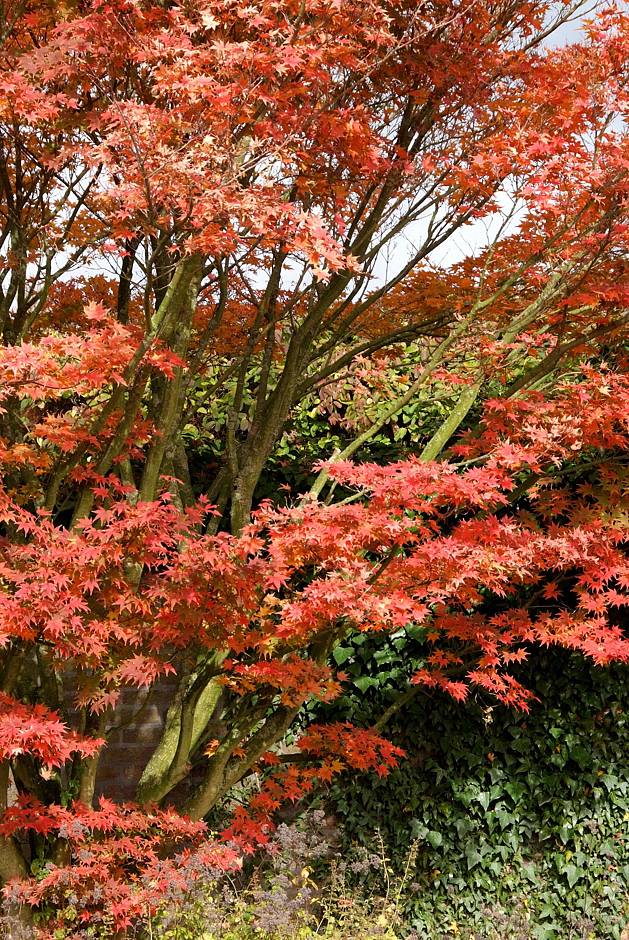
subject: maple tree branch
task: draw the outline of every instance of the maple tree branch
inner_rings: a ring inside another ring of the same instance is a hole
[[[97,753],[82,760],[78,768],[78,799],[85,805],[91,807],[93,803],[96,784],[97,774],[98,767],[101,755],[100,749]],[[111,717],[111,709],[104,709],[97,718],[95,729],[95,736],[100,737],[104,736],[106,726]]]
[[[537,298],[518,314],[502,332],[500,339],[504,344],[510,344],[522,330],[529,326],[542,311],[553,301],[567,290],[567,277],[581,261],[581,255],[574,259],[569,259],[551,276]],[[421,460],[435,460],[445,447],[452,436],[458,429],[477,400],[484,381],[483,371],[479,368],[472,383],[463,389],[455,406],[421,451]],[[487,306],[487,301],[480,301],[475,305],[479,310]],[[513,362],[513,352],[507,356],[507,363]],[[493,303],[497,291],[490,299]]]
[[[398,694],[394,700],[371,726],[372,730],[380,733],[383,729],[395,715],[409,704],[420,692],[425,694],[425,690],[419,683],[410,687],[403,692]]]
[[[0,836],[0,883],[5,885],[14,879],[23,879],[27,876],[28,868],[26,860],[15,838]],[[8,808],[8,801],[10,766],[10,762],[7,759],[0,761],[0,815]],[[23,916],[27,924],[32,922],[25,909]]]

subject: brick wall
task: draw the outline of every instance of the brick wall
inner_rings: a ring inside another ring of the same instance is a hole
[[[142,708],[146,693],[132,689],[123,690],[114,719],[114,724],[119,727],[108,736],[108,743],[101,753],[98,770],[95,795],[103,795],[118,801],[134,799],[136,787],[145,766],[151,756],[163,729],[166,713],[176,686],[173,681],[163,680],[152,687],[147,704]]]

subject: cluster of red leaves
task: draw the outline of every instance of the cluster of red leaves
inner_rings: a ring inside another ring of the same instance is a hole
[[[403,750],[387,741],[369,729],[359,729],[347,722],[330,725],[311,725],[299,739],[298,744],[302,752],[321,758],[324,762],[332,758],[341,762],[344,769],[373,770],[380,776],[385,776],[397,763],[398,758],[405,756]]]
[[[60,766],[76,754],[85,757],[93,756],[104,743],[102,740],[81,738],[44,705],[21,702],[4,693],[0,693],[0,760],[9,760],[21,754],[29,754],[48,769]]]
[[[330,666],[322,665],[293,653],[279,659],[269,659],[250,664],[223,662],[223,675],[220,680],[233,691],[243,693],[265,686],[277,689],[280,695],[280,701],[286,705],[299,705],[308,697],[316,698],[322,701],[329,701],[339,694],[341,687],[340,683],[346,678],[341,672],[334,677]]]
[[[466,697],[469,682],[484,687],[506,702],[525,704],[526,694],[506,672],[509,664],[525,657],[529,642],[556,643],[580,650],[600,663],[628,656],[629,642],[609,611],[628,604],[629,568],[625,551],[626,528],[622,511],[623,465],[604,456],[627,453],[629,384],[625,375],[585,369],[581,382],[561,388],[548,400],[536,395],[491,403],[480,434],[457,450],[484,463],[461,469],[450,463],[431,464],[413,460],[387,466],[334,464],[328,470],[339,483],[361,489],[365,503],[325,508],[316,505],[278,512],[271,509],[261,514],[273,533],[269,551],[286,582],[296,570],[317,569],[321,574],[283,604],[277,631],[289,643],[298,636],[311,637],[331,622],[350,622],[362,630],[393,630],[423,622],[435,650],[415,680],[440,686],[458,698]],[[597,483],[584,484],[568,498],[561,485],[560,465],[583,455],[601,465]],[[555,595],[549,585],[563,579],[572,585],[578,603],[569,611],[549,603]],[[507,612],[489,615],[482,612],[485,592],[509,605]],[[526,507],[509,508],[508,503],[518,485],[527,499]],[[547,602],[535,608],[517,602],[538,593]],[[451,649],[451,644],[474,652],[474,664]]]
[[[228,828],[222,834],[224,839],[250,851],[268,842],[272,827],[270,823],[274,812],[287,802],[296,802],[322,782],[329,782],[338,774],[348,770],[373,771],[382,777],[387,775],[396,765],[405,752],[370,729],[361,729],[348,722],[324,725],[312,724],[296,743],[299,750],[288,756],[299,761],[282,767],[282,758],[272,751],[261,756],[261,768],[276,768],[265,778],[261,789],[249,801],[247,807],[237,807]],[[301,758],[307,758],[302,764]]]
[[[69,142],[47,160],[59,164],[78,152],[89,166],[108,169],[108,186],[102,205],[111,223],[109,234],[119,244],[141,224],[158,225],[177,217],[189,230],[189,250],[223,251],[242,242],[244,232],[264,245],[280,233],[292,250],[309,259],[316,278],[353,264],[321,218],[285,200],[281,184],[282,169],[294,174],[297,165],[321,160],[309,151],[311,140],[344,155],[345,167],[367,175],[388,165],[367,110],[361,119],[361,108],[319,107],[336,83],[335,70],[341,67],[369,76],[395,37],[381,4],[371,0],[356,10],[347,3],[318,2],[309,8],[308,17],[317,20],[318,28],[301,30],[293,25],[303,14],[294,3],[259,2],[253,8],[222,0],[167,7],[117,0],[89,5],[80,16],[54,18],[51,9],[34,9],[25,19],[24,36],[14,44],[12,70],[0,80],[0,113],[7,111],[25,123],[47,128],[63,120]],[[120,98],[115,77],[139,61],[151,83],[150,101]],[[242,187],[243,176],[261,164],[271,168],[263,182]],[[84,89],[87,56],[92,83],[104,91],[97,104]],[[233,130],[237,126],[254,128],[255,136],[249,143]],[[38,37],[32,49],[28,37]]]
[[[125,372],[138,353],[142,337],[137,328],[128,327],[116,321],[100,303],[89,303],[84,310],[84,316],[92,326],[80,334],[59,333],[45,335],[35,343],[23,343],[17,346],[3,346],[0,356],[0,401],[16,394],[35,401],[57,398],[68,392],[81,396],[90,394],[113,384],[126,384]],[[184,364],[159,342],[155,341],[144,349],[142,360],[146,364],[159,369],[166,377],[172,377],[174,367]]]
[[[0,415],[5,413],[7,400],[18,396],[24,405],[23,418],[29,421],[29,432],[25,441],[10,446],[0,438],[0,459],[4,465],[23,465],[40,473],[50,468],[56,454],[87,453],[98,449],[115,431],[119,414],[112,412],[105,421],[99,420],[99,392],[109,392],[112,387],[129,385],[140,369],[152,369],[171,379],[175,369],[184,363],[157,339],[143,344],[141,332],[135,327],[124,326],[114,319],[101,304],[91,302],[83,310],[89,327],[79,334],[69,333],[48,333],[35,342],[27,342],[14,346],[3,346],[0,350]],[[128,453],[143,439],[150,438],[153,428],[139,418],[128,431]],[[61,413],[42,413],[43,403],[58,402],[64,407]]]
[[[123,930],[170,898],[175,900],[186,893],[198,878],[206,878],[239,865],[239,857],[232,849],[208,840],[207,828],[203,822],[192,822],[174,811],[154,810],[142,811],[131,805],[117,805],[102,798],[96,810],[76,802],[68,807],[44,805],[31,798],[24,797],[6,810],[0,822],[0,837],[32,832],[61,840],[66,847],[67,864],[51,865],[35,880],[14,883],[6,889],[5,896],[19,904],[27,904],[49,913],[48,923],[38,934],[44,940],[58,936],[55,928],[69,924],[62,914],[70,908],[76,911],[76,937],[84,936],[80,929],[88,924],[101,924],[113,931]]]
[[[574,457],[591,447],[610,452],[626,450],[629,427],[627,404],[629,397],[629,381],[626,374],[601,367],[582,366],[582,381],[562,386],[551,397],[531,391],[525,396],[502,399],[491,399],[485,403],[486,414],[481,433],[472,440],[462,442],[452,449],[455,454],[469,459],[487,455],[485,466],[503,469],[510,474],[525,468],[540,474],[551,466]]]

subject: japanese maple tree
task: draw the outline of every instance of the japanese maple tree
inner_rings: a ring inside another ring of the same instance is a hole
[[[81,925],[100,921],[121,932],[163,896],[163,887],[238,862],[227,840],[249,849],[265,840],[278,806],[350,767],[386,773],[402,755],[377,730],[319,724],[294,731],[289,755],[278,749],[308,699],[330,700],[346,680],[333,666],[332,650],[351,632],[425,631],[425,664],[409,681],[465,700],[471,688],[521,708],[530,700],[510,669],[535,644],[559,643],[602,663],[629,656],[617,611],[627,604],[626,505],[629,381],[627,374],[627,135],[629,16],[608,4],[589,17],[576,40],[554,47],[554,32],[579,15],[580,5],[561,2],[405,2],[170,0],[15,1],[5,5],[0,72],[0,520],[0,875],[12,896],[54,916],[68,904],[78,907]],[[299,411],[314,404],[341,424],[345,438],[300,491],[261,500],[260,484]],[[135,805],[95,797],[122,715],[122,693],[138,702],[133,728],[142,733],[141,710],[155,689],[170,689],[149,762],[137,768]],[[435,414],[440,418],[390,463],[351,462],[409,406]],[[209,840],[201,820],[254,772],[262,782],[249,806],[237,808],[220,844]],[[27,878],[34,858],[51,863],[35,882]],[[460,243],[471,230],[478,245],[461,256]]]

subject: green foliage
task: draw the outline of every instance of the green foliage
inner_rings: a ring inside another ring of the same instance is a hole
[[[399,725],[389,724],[388,735],[408,750],[408,759],[387,779],[358,779],[334,789],[334,800],[348,840],[371,843],[375,829],[380,830],[398,869],[413,839],[420,844],[406,915],[420,938],[462,937],[552,940],[575,937],[617,939],[629,917],[629,769],[626,758],[629,741],[629,671],[626,666],[602,671],[562,653],[539,653],[524,669],[525,679],[540,697],[528,716],[478,702],[461,707],[441,696],[422,696],[404,709]],[[395,647],[368,660],[368,641],[336,650],[356,690],[355,705],[362,721],[373,720],[388,706],[399,668]],[[350,712],[355,699],[350,691],[340,706]]]
[[[335,662],[348,677],[345,694],[337,700],[333,708],[361,723],[370,723],[378,712],[386,707],[388,700],[396,695],[398,690],[424,663],[426,629],[422,627],[403,629],[394,634],[375,637],[360,633],[353,634],[335,648],[332,655]]]
[[[356,377],[334,382],[332,391],[324,384],[325,399],[319,389],[296,403],[268,462],[258,488],[257,497],[279,499],[284,495],[281,487],[287,485],[296,491],[310,486],[313,479],[313,466],[340,451],[362,430],[376,420],[393,399],[407,391],[410,385],[409,366],[417,368],[418,347],[411,343],[398,358],[393,356],[369,395],[356,395]],[[229,411],[236,389],[236,378],[225,381],[217,394],[218,375],[211,370],[200,378],[191,393],[188,419],[181,432],[181,438],[186,448],[195,487],[201,493],[207,486],[208,473],[214,473],[223,454]],[[459,390],[435,381],[425,393],[406,405],[356,453],[355,460],[372,460],[383,463],[401,459],[417,451],[439,426],[455,400]],[[235,430],[237,439],[245,435],[251,425],[255,411],[255,389],[260,373],[260,363],[254,360],[244,383],[242,404]],[[277,381],[277,373],[271,369],[271,385]],[[365,389],[370,388],[370,381],[367,377]]]

